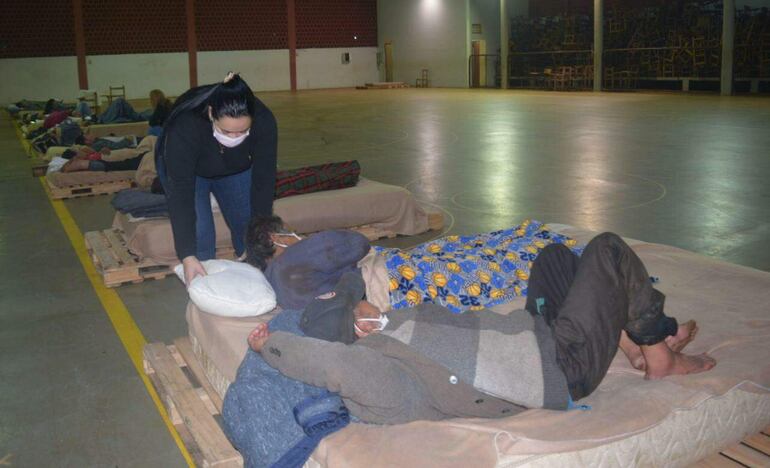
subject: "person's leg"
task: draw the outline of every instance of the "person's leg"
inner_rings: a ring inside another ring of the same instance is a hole
[[[579,257],[563,244],[552,244],[545,247],[535,259],[530,274],[527,292],[526,308],[532,315],[542,315],[546,321],[550,325],[561,306],[569,291],[579,265]]]
[[[96,161],[90,161],[89,170],[93,171],[98,170],[109,172],[116,171],[122,171],[137,170],[144,155],[140,155],[140,156],[119,161],[106,161],[102,160]]]
[[[570,289],[552,324],[557,347],[557,358],[568,380],[571,395],[576,400],[590,394],[603,379],[620,343],[621,331],[625,329],[631,341],[638,345],[650,345],[663,342],[667,336],[676,334],[678,330],[676,320],[663,314],[664,295],[653,288],[646,270],[640,259],[618,235],[605,233],[594,238],[585,249]]]
[[[212,179],[200,177],[196,177],[195,198],[196,220],[196,241],[197,245],[196,254],[198,260],[202,261],[215,258],[215,230],[210,198]]]
[[[251,215],[251,169],[241,173],[215,180],[212,186],[212,190],[225,220],[231,232],[232,244],[237,256],[243,255],[245,247],[245,237],[247,228]]]

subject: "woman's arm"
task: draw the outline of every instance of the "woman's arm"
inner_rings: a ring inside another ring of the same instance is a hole
[[[272,214],[275,186],[277,159],[277,123],[269,109],[265,108],[255,116],[251,131],[252,145],[252,176],[251,199],[251,215],[268,215]]]
[[[171,128],[167,129],[165,151],[163,157],[166,167],[167,175],[165,188],[177,257],[181,260],[187,257],[196,255],[197,246],[196,239],[195,188],[195,169],[198,157],[197,149],[198,145],[195,141],[195,129],[191,127],[189,118],[180,118]]]

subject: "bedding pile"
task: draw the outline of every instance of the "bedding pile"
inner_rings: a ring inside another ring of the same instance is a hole
[[[119,192],[114,196],[111,202],[112,206],[119,212],[130,215],[135,218],[145,218],[168,217],[168,208],[165,195],[161,194],[156,194],[146,191],[138,189],[127,189]]]

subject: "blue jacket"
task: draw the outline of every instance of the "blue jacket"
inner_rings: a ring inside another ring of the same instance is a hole
[[[289,247],[279,256],[272,260],[265,271],[265,275],[275,291],[278,304],[285,309],[304,309],[311,300],[320,295],[332,291],[343,274],[357,269],[357,263],[368,253],[370,246],[368,239],[357,232],[340,230],[325,231],[312,235]]]

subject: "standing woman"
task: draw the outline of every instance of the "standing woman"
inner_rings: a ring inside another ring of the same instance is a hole
[[[201,261],[215,258],[216,236],[210,198],[212,192],[231,232],[233,246],[238,257],[243,253],[246,228],[252,215],[268,215],[272,213],[277,159],[277,128],[275,118],[269,109],[255,97],[249,86],[236,74],[230,72],[223,82],[191,89],[178,98],[164,125],[163,134],[159,141],[156,164],[167,198],[176,252],[183,265],[186,285],[196,276],[206,274]]]

